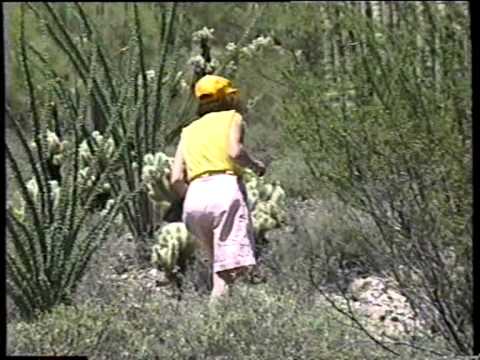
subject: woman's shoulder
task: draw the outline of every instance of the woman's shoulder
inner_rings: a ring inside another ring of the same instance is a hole
[[[242,121],[243,117],[238,111],[234,110],[224,110],[226,111],[211,112],[206,114],[199,118],[194,120],[187,126],[182,129],[185,130],[192,129],[201,126],[201,124],[206,124],[218,121],[218,119],[228,119],[234,121]]]
[[[243,121],[243,117],[241,113],[236,110],[231,110],[232,112],[232,121],[235,122],[241,122]]]

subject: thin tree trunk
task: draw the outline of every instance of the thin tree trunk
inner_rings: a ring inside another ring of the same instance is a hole
[[[5,93],[5,97],[6,107],[10,108],[11,104],[11,70],[10,47],[10,17],[9,13],[10,9],[10,4],[2,3],[3,29],[4,53],[4,65],[5,83],[5,87],[4,89]],[[8,126],[8,118],[9,117],[5,116],[6,125]]]
[[[334,81],[336,84],[337,80],[337,72],[336,63],[336,61],[337,63],[335,51],[336,53],[335,38],[330,37],[329,42],[330,61],[330,65],[333,82]],[[329,25],[333,24],[332,23],[331,19],[329,19]],[[333,34],[333,30],[330,30],[332,34]]]
[[[336,25],[335,31],[335,35],[338,52],[338,63],[342,72],[347,71],[347,58],[345,48],[346,43],[344,33],[341,26]],[[340,6],[335,7],[335,15],[337,19],[337,24],[341,23],[340,21],[342,16],[342,12]]]
[[[378,22],[381,20],[381,16],[382,6],[381,1],[373,1],[371,2],[372,10],[372,16],[375,21]]]
[[[92,95],[92,99],[91,104],[89,107],[89,116],[94,129],[103,133],[106,128],[106,121],[103,115],[103,113],[97,100]],[[105,18],[105,3],[98,3],[95,7],[95,12],[97,19],[102,19],[98,22],[102,23]],[[105,33],[106,29],[105,27],[101,27],[100,34],[105,40]]]
[[[416,43],[416,47],[417,51],[416,52],[417,56],[416,63],[417,64],[415,67],[417,79],[421,78],[423,74],[423,41],[422,37],[423,21],[420,4],[414,3],[415,9],[413,12],[414,19],[414,23],[418,26],[417,30]]]
[[[393,2],[388,2],[387,6],[388,8],[388,22],[390,31],[392,31],[392,33],[395,29],[395,17],[394,13],[395,11]]]
[[[379,4],[380,13],[379,16],[379,20],[383,27],[385,25],[386,21],[385,22],[386,16],[386,4],[382,1],[380,1]]]
[[[434,89],[435,91],[437,88],[437,48],[438,46],[437,41],[438,39],[437,34],[437,30],[438,30],[436,25],[432,7],[437,6],[426,2],[422,3],[423,7],[423,12],[428,23],[428,35],[429,39],[428,48],[428,57],[429,59],[428,64],[430,68],[430,73],[432,77]]]
[[[367,17],[368,21],[373,22],[373,11],[371,2],[367,1],[366,1],[364,5],[365,5],[365,16]],[[369,96],[373,97],[374,95],[374,91],[372,87],[369,92]],[[367,49],[367,43],[366,45],[367,40],[367,36],[365,34],[365,43],[364,48]]]

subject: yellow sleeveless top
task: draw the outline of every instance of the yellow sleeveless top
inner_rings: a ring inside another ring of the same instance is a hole
[[[208,172],[225,171],[230,171],[238,175],[241,174],[242,168],[237,165],[229,158],[228,151],[230,136],[230,132],[233,121],[242,117],[234,110],[224,111],[208,113],[182,130],[181,139],[181,150],[186,164],[188,181],[190,181]]]

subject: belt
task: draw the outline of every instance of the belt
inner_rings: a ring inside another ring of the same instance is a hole
[[[190,183],[195,180],[199,178],[209,177],[210,176],[218,174],[223,174],[236,175],[234,171],[230,170],[216,170],[212,171],[206,171],[196,175],[189,180]]]

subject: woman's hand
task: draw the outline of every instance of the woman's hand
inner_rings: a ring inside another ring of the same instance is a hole
[[[266,167],[262,161],[258,160],[254,160],[254,168],[252,169],[256,174],[256,175],[261,177],[265,174],[266,170]]]
[[[264,163],[259,160],[253,158],[249,154],[244,147],[244,136],[245,130],[241,114],[235,113],[235,118],[232,124],[232,128],[230,134],[229,144],[229,148],[228,153],[231,159],[237,164],[242,167],[247,167],[251,169],[259,176],[263,176],[265,172],[265,167]]]

